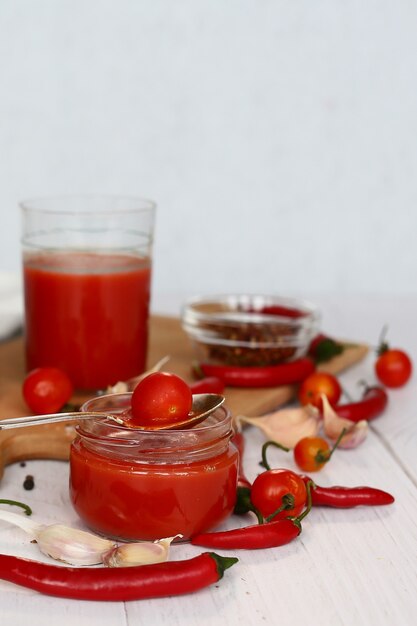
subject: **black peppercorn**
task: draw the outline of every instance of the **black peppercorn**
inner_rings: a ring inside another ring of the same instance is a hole
[[[35,487],[34,478],[32,475],[27,475],[23,483],[23,488],[26,490],[31,490]]]

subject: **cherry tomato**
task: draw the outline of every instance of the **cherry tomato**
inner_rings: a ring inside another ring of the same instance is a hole
[[[342,391],[341,387],[337,378],[331,374],[323,372],[315,372],[310,375],[301,383],[298,394],[299,401],[303,405],[310,404],[318,408],[322,408],[322,401],[320,395],[323,394],[327,396],[329,403],[333,406],[339,401]]]
[[[375,371],[377,378],[387,387],[394,388],[404,386],[412,375],[412,362],[408,355],[403,351],[399,349],[389,349],[389,348],[382,351],[382,352],[375,362]]]
[[[290,516],[297,516],[301,513],[305,506],[307,498],[307,492],[305,484],[301,477],[290,470],[282,469],[273,469],[264,472],[257,477],[254,482],[251,489],[251,501],[254,507],[266,518],[271,515],[286,502],[282,499],[289,494],[294,497],[293,506],[278,513],[273,519],[278,519]]]
[[[63,371],[54,367],[41,367],[35,369],[28,373],[24,380],[22,391],[24,399],[30,410],[37,414],[57,413],[71,398],[73,391],[73,385],[67,374]]]
[[[132,415],[131,420],[132,424],[136,426],[151,427],[161,425],[168,425],[185,420],[192,407],[192,393],[188,384],[175,374],[163,372],[154,372],[140,381],[134,389],[131,400]]]
[[[295,461],[300,469],[308,472],[319,471],[330,458],[331,450],[327,441],[320,437],[303,437],[295,446],[293,452]]]

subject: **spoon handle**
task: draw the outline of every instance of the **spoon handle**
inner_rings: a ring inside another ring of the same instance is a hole
[[[68,412],[66,413],[57,413],[33,416],[18,417],[16,418],[0,419],[0,431],[7,429],[38,425],[54,422],[69,421],[73,420],[77,421],[94,418],[103,418],[101,419],[112,417],[107,414],[96,412]]]

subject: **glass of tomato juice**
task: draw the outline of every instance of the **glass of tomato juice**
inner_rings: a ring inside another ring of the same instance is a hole
[[[59,367],[68,374],[77,390],[101,389],[142,373],[146,368],[149,308],[150,304],[152,247],[156,206],[152,201],[128,197],[106,196],[67,196],[26,201],[21,203],[22,218],[23,274],[25,313],[25,344],[27,370],[45,366]]]

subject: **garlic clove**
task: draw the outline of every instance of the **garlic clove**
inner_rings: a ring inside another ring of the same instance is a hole
[[[338,447],[345,449],[351,449],[356,447],[365,440],[368,433],[368,423],[366,420],[362,420],[359,422],[355,423],[351,430],[346,433],[342,438],[340,443]]]
[[[36,533],[35,538],[41,552],[52,558],[68,564],[81,566],[86,565],[95,565],[103,562],[103,554],[107,552],[116,545],[113,541],[100,537],[88,532],[72,528],[58,524],[54,524],[46,527]]]
[[[333,440],[337,440],[343,429],[346,429],[346,433],[341,439],[338,448],[349,449],[356,447],[363,442],[367,435],[368,431],[368,423],[365,419],[359,422],[354,422],[345,418],[340,418],[330,404],[326,396],[322,393],[323,415],[323,425],[326,436]]]
[[[21,515],[8,511],[0,510],[0,520],[7,522],[19,527],[27,533],[35,537],[36,533],[47,527],[42,525],[35,522],[31,519],[26,516]]]
[[[181,538],[183,535],[175,535],[177,536],[162,539],[154,542],[140,542],[125,544],[113,548],[103,556],[103,563],[109,567],[127,567],[164,562],[168,559],[170,545],[175,538]]]
[[[114,546],[115,542],[102,538],[88,532],[57,524],[47,526],[39,524],[26,517],[7,511],[0,511],[0,519],[19,527],[32,537],[37,544],[41,552],[54,559],[73,565],[94,565],[102,562],[102,555]]]
[[[297,443],[301,438],[311,436],[317,436],[320,426],[320,415],[318,409],[310,405],[299,407],[292,407],[286,408],[258,417],[254,418],[243,416],[237,416],[238,423],[246,423],[254,425],[263,431],[267,438],[289,448],[294,448]]]

